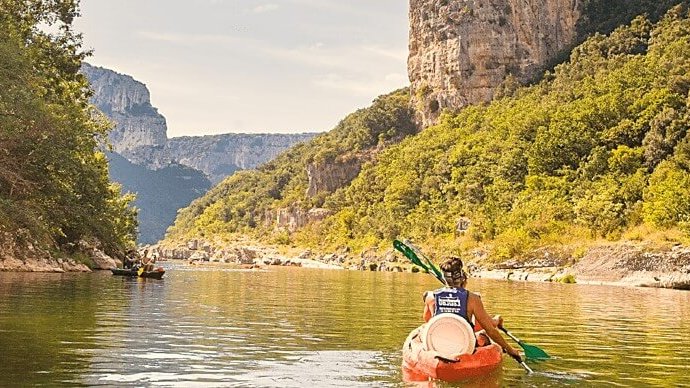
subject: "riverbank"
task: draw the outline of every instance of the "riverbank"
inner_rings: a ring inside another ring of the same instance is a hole
[[[43,255],[30,257],[16,258],[5,255],[0,258],[0,272],[52,272],[56,273],[73,272],[91,272],[94,270],[107,270],[118,267],[117,261],[107,256],[91,256],[89,265],[70,258],[54,258],[49,255]]]
[[[48,257],[22,259],[18,259],[13,257],[4,257],[0,259],[0,272],[53,272],[57,273],[72,272],[91,272],[90,268],[84,264],[76,262],[75,260],[67,259],[67,260]]]
[[[620,242],[592,246],[577,254],[578,250],[565,247],[538,249],[520,258],[500,263],[491,263],[485,255],[478,254],[466,262],[473,277],[522,281],[576,283],[644,287],[652,287],[690,290],[690,247],[675,244],[663,247],[636,242]],[[379,271],[413,272],[417,269],[392,249],[382,253],[372,250],[354,254],[346,250],[336,253],[320,253],[293,247],[288,248],[271,246],[246,239],[240,239],[232,242],[214,243],[201,240],[193,240],[175,244],[146,246],[150,254],[160,258],[185,260],[189,262],[232,263],[248,266],[254,265],[263,266],[296,266],[316,268]],[[0,254],[0,271],[43,272],[88,272],[92,269],[108,269],[117,265],[116,261],[95,250],[90,254],[91,267],[71,259],[54,259],[45,251],[33,249],[16,258],[11,255],[12,249]]]
[[[0,272],[53,272],[57,273],[70,272],[90,272],[95,269],[101,269],[105,270],[117,267],[118,261],[110,257],[98,249],[86,243],[82,242],[78,248],[80,261],[68,257],[62,258],[55,257],[48,251],[39,247],[37,243],[27,243],[23,245],[16,244],[18,239],[6,232],[0,234],[0,245],[2,249],[0,253]]]
[[[489,267],[478,265],[472,275],[485,278],[530,281],[554,281],[568,283],[598,284],[640,287],[651,287],[690,290],[690,248],[675,244],[667,249],[651,248],[647,245],[628,242],[596,246],[589,249],[578,259],[567,258],[564,263],[563,258],[544,250],[542,254],[525,261],[504,263]]]
[[[501,263],[493,263],[484,255],[478,254],[465,262],[474,277],[522,281],[577,283],[681,289],[690,289],[690,248],[681,245],[655,246],[639,242],[620,242],[595,245],[584,250],[566,247],[542,248],[529,253],[520,258]],[[240,240],[221,244],[198,240],[192,240],[182,243],[150,247],[162,257],[181,259],[267,265],[297,265],[324,268],[372,271],[387,271],[410,272],[417,269],[391,248],[383,253],[372,250],[354,254],[346,250],[336,253],[319,253],[294,247],[288,249],[269,246],[249,240]]]

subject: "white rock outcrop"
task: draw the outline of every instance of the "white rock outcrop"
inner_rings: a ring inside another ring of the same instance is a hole
[[[495,90],[510,74],[519,82],[525,82],[535,77],[559,54],[573,46],[577,39],[576,27],[581,14],[582,0],[410,0],[410,21],[408,73],[411,84],[412,103],[418,112],[417,121],[424,127],[435,123],[443,109],[456,110],[467,105],[489,101],[493,98]]]

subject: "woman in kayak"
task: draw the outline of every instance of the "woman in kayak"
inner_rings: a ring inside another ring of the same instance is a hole
[[[145,249],[144,252],[142,259],[142,264],[145,272],[150,272],[154,270],[154,267],[155,259],[153,256],[149,257],[148,253],[148,249]]]
[[[506,342],[495,327],[502,325],[502,318],[498,316],[492,319],[484,308],[480,296],[465,289],[467,282],[468,276],[463,267],[462,259],[456,257],[451,257],[440,264],[446,283],[450,286],[431,291],[427,291],[424,296],[425,304],[423,317],[426,323],[433,316],[442,313],[452,313],[460,316],[474,326],[471,319],[473,316],[475,320],[492,340],[503,348],[503,350],[515,359],[521,359],[520,353]],[[480,346],[489,344],[484,342],[480,335],[478,341]]]

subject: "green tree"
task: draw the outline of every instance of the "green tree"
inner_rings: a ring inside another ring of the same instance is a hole
[[[690,173],[671,161],[663,161],[659,165],[649,179],[649,185],[644,193],[644,201],[643,212],[645,221],[660,227],[671,227],[676,226],[680,223],[688,223],[690,220]]]
[[[79,72],[82,60],[88,53],[81,51],[81,36],[72,30],[72,21],[79,14],[77,1],[0,0],[0,95],[0,214],[0,222],[9,229],[26,228],[33,232],[33,237],[47,246],[63,247],[85,240],[98,240],[109,253],[118,254],[129,244],[133,244],[136,228],[135,211],[127,206],[131,198],[120,196],[119,188],[108,181],[107,161],[99,146],[105,139],[109,125],[87,101],[90,93],[87,81]]]

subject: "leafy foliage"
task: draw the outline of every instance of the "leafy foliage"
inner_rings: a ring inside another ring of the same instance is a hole
[[[383,245],[395,235],[404,235],[426,241],[440,235],[457,238],[456,221],[466,216],[472,221],[467,236],[478,242],[494,242],[496,257],[513,256],[537,245],[562,242],[565,235],[579,236],[581,229],[588,230],[591,238],[604,237],[615,238],[625,230],[646,221],[660,227],[673,227],[687,220],[687,173],[680,166],[687,163],[687,154],[680,155],[679,141],[685,144],[689,122],[688,76],[690,53],[690,21],[680,8],[675,8],[655,26],[643,18],[637,18],[629,26],[620,28],[607,37],[596,35],[574,50],[568,63],[561,64],[539,84],[529,88],[518,89],[514,97],[505,97],[487,106],[470,107],[381,154],[376,165],[364,170],[344,193],[341,208],[320,233],[336,243],[345,243],[340,234],[339,221],[347,215],[350,239],[364,239],[373,234]],[[679,161],[669,166],[668,158]]]
[[[254,171],[240,171],[229,177],[212,189],[203,197],[196,200],[179,214],[174,226],[168,230],[170,238],[188,234],[205,236],[242,232],[272,233],[273,221],[279,209],[306,209],[322,205],[332,192],[318,193],[314,195],[307,195],[309,180],[307,173],[307,166],[327,167],[370,158],[380,150],[417,131],[412,121],[407,88],[377,98],[370,107],[356,111],[345,118],[331,131],[316,137],[310,141],[296,146]]]
[[[332,249],[344,245],[356,250],[378,245],[388,248],[396,236],[408,236],[418,241],[434,241],[446,251],[489,245],[495,258],[509,258],[540,246],[566,243],[581,239],[618,238],[633,228],[687,228],[690,215],[690,97],[690,20],[684,7],[677,6],[655,23],[641,16],[607,36],[596,34],[573,50],[568,61],[557,66],[534,86],[519,88],[487,105],[471,106],[454,115],[444,114],[440,123],[385,149],[347,186],[323,198],[323,203],[312,204],[302,193],[306,186],[305,165],[294,160],[331,160],[360,147],[374,145],[372,137],[358,138],[355,131],[343,131],[341,126],[301,148],[293,149],[258,172],[234,176],[178,218],[177,231],[207,232],[209,225],[219,225],[218,231],[256,231],[239,217],[239,209],[253,211],[298,203],[305,207],[321,205],[331,210],[332,215],[295,233],[290,241]],[[459,220],[469,220],[469,229],[458,229]],[[258,224],[260,234],[271,230]],[[369,110],[372,115],[386,111]]]
[[[627,24],[636,17],[641,14],[645,13],[649,19],[655,21],[665,14],[669,9],[678,4],[683,3],[683,0],[584,0],[583,3],[584,16],[578,24],[578,29],[581,36],[586,36],[596,32],[604,34],[608,34],[621,25]]]
[[[78,72],[83,58],[87,53],[80,51],[81,37],[72,31],[71,22],[78,13],[76,1],[66,0],[41,1],[37,0],[0,0],[0,88],[0,225],[10,230],[29,229],[36,240],[48,246],[57,243],[61,246],[76,243],[82,239],[95,239],[101,242],[107,251],[114,253],[122,250],[125,245],[132,243],[136,225],[134,210],[127,206],[131,198],[121,196],[118,188],[109,182],[106,156],[98,150],[98,141],[104,139],[109,126],[88,104],[89,89],[86,80]],[[48,34],[47,29],[57,31]]]

